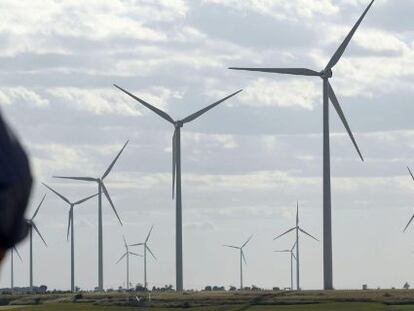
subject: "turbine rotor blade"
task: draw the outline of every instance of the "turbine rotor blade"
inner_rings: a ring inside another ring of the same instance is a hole
[[[286,74],[291,75],[312,76],[321,76],[321,73],[310,69],[304,68],[249,68],[233,67],[228,68],[232,70],[254,71],[270,73]]]
[[[241,253],[244,263],[247,264],[247,262],[243,251],[241,248]]]
[[[141,99],[129,92],[115,84],[113,85],[120,90],[136,100],[146,107],[151,110],[164,119],[173,124],[174,124],[174,121],[171,116],[170,116],[165,112],[153,106],[145,101]]]
[[[122,226],[123,224],[118,214],[114,205],[106,188],[106,187],[102,181],[101,183],[102,189],[104,193],[104,194],[111,206],[115,214],[121,225]]]
[[[124,235],[121,237],[123,237],[124,245],[127,251],[128,251],[128,245]]]
[[[145,242],[148,242],[150,236],[154,226],[152,225],[145,240]]]
[[[93,182],[99,181],[95,178],[89,177],[74,177],[58,176],[53,176],[53,178],[64,179],[74,180],[83,181],[95,181]]]
[[[409,221],[403,230],[403,232],[405,232],[413,220],[414,218],[414,214],[410,219]]]
[[[138,246],[145,245],[145,243],[134,243],[136,244],[132,244],[128,245],[132,247],[133,246]]]
[[[289,253],[292,251],[288,250],[276,250],[273,252],[282,253]]]
[[[125,144],[124,144],[122,148],[114,159],[109,166],[103,175],[102,178],[103,179],[108,175],[117,161],[123,151],[129,142],[129,140],[127,140]]]
[[[33,221],[31,224],[35,230],[36,232],[42,240],[46,247],[48,246],[46,242],[38,229],[35,223]]]
[[[334,54],[327,65],[325,69],[326,70],[332,69],[337,63],[340,59],[346,49],[354,34],[358,28],[368,11],[371,7],[375,0],[372,0],[368,6],[365,10],[362,15],[346,37],[345,39]]]
[[[150,248],[146,245],[145,246],[146,248],[154,259],[157,260],[156,256],[154,255]]]
[[[117,264],[129,253],[124,253],[118,260],[115,264]]]
[[[14,252],[16,253],[21,262],[23,261],[21,256],[18,251],[16,247],[13,247]]]
[[[71,206],[69,210],[68,220],[67,235],[67,241],[69,238],[70,230],[72,215],[73,210],[73,206]]]
[[[241,247],[242,248],[246,246],[251,239],[252,239],[253,235],[251,235],[248,239]]]
[[[332,87],[328,81],[328,88],[329,86],[328,94],[329,92],[329,97],[343,124],[352,142],[362,161],[364,161],[363,157],[357,144],[343,112],[342,110],[335,94]]]
[[[31,220],[35,220],[34,219],[38,213],[43,203],[46,196],[46,195],[45,193],[37,208],[31,219]]]
[[[295,241],[290,251],[293,252],[294,248],[296,247],[297,241]]]
[[[414,176],[412,172],[408,166],[407,168],[408,170],[413,180],[414,180]]]
[[[196,119],[219,104],[234,96],[242,91],[243,90],[239,90],[235,92],[206,107],[188,116],[182,120],[183,123],[187,123],[192,121]]]
[[[240,249],[240,247],[229,245],[221,245],[224,247],[232,248],[236,249]]]
[[[137,253],[131,252],[129,252],[129,254],[139,257],[143,257],[143,255]]]
[[[97,193],[95,194],[80,200],[74,203],[74,205],[78,205],[85,202],[86,201],[97,196],[99,194]]]
[[[54,193],[64,201],[69,204],[71,204],[71,202],[64,196],[46,184],[44,183],[42,183],[44,186]]]
[[[296,227],[294,227],[281,234],[275,237],[273,240],[275,240],[283,236],[296,229]]]
[[[297,259],[296,255],[292,252],[291,254],[294,259],[296,260]]]
[[[319,242],[319,240],[310,234],[306,232],[306,231],[301,228],[299,228],[300,231],[306,235]]]

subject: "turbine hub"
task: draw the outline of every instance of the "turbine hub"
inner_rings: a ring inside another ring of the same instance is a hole
[[[181,120],[177,121],[176,121],[174,125],[175,125],[175,128],[179,128],[183,127],[183,123],[184,124]]]
[[[327,70],[323,70],[320,72],[321,76],[322,79],[329,78],[331,78],[333,74],[332,70],[330,69],[325,69]]]

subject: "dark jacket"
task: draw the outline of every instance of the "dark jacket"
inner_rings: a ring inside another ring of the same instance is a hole
[[[8,126],[4,121],[0,114],[0,248],[7,249],[12,247],[26,236],[28,231],[28,225],[24,219],[24,215],[30,195],[32,183],[32,177],[29,162],[26,154],[19,142]]]

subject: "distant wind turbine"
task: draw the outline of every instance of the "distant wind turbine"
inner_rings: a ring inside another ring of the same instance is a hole
[[[331,201],[330,164],[329,112],[329,100],[330,100],[345,127],[347,132],[363,162],[363,157],[355,140],[346,119],[338,100],[329,81],[332,76],[332,69],[339,61],[356,31],[375,0],[372,0],[357,22],[332,57],[325,68],[320,72],[304,68],[250,68],[230,67],[229,69],[237,70],[256,71],[261,72],[282,74],[306,76],[313,76],[322,78],[323,82],[323,232],[324,284],[324,289],[333,289],[332,260]]]
[[[117,264],[123,259],[126,257],[126,285],[128,291],[129,289],[130,284],[129,277],[129,256],[131,255],[139,257],[142,257],[142,255],[129,251],[129,249],[128,245],[124,236],[123,237],[124,244],[125,250],[125,252],[119,259],[116,263]]]
[[[16,254],[22,263],[22,258],[19,253],[16,247],[12,247],[10,252],[11,256],[10,258],[11,260],[11,289],[13,292],[14,286],[14,253],[16,253]]]
[[[147,288],[147,250],[156,261],[156,258],[152,251],[151,250],[148,245],[148,241],[149,239],[154,226],[151,226],[151,227],[144,242],[140,243],[132,244],[129,246],[143,246],[144,252],[144,286],[146,290]]]
[[[297,203],[296,223],[295,227],[294,227],[279,235],[274,238],[274,240],[275,240],[291,232],[291,231],[295,231],[296,233],[296,240],[295,244],[296,250],[296,280],[297,290],[300,290],[300,266],[299,245],[299,232],[301,232],[308,236],[317,241],[319,241],[319,240],[310,234],[308,233],[299,226],[299,218],[298,205],[298,201]]]
[[[38,213],[43,203],[46,196],[46,193],[43,197],[36,210],[32,217],[32,218],[26,220],[29,226],[29,232],[30,252],[30,288],[32,291],[33,287],[33,228],[45,245],[47,248],[47,244],[44,239],[37,227],[34,221],[34,220]]]
[[[403,230],[403,232],[405,232],[413,220],[414,218],[414,214],[410,219],[409,221]],[[414,180],[414,176],[412,172],[408,166],[407,168],[408,170],[413,180]]]
[[[42,183],[43,185],[55,194],[69,205],[68,223],[67,234],[67,240],[69,237],[69,233],[71,236],[71,291],[74,292],[75,290],[75,267],[74,246],[74,207],[87,201],[92,198],[97,196],[99,194],[96,194],[74,202],[69,201],[67,198],[49,186],[44,183]]]
[[[290,277],[291,281],[290,282],[291,286],[290,287],[292,291],[293,289],[293,268],[294,270],[293,264],[293,260],[297,258],[296,257],[294,253],[295,245],[296,247],[296,241],[291,248],[292,249],[282,250],[277,250],[273,252],[282,253],[289,253],[290,255]]]
[[[96,182],[98,185],[98,288],[101,292],[104,288],[103,281],[103,234],[102,211],[102,191],[110,204],[120,224],[122,225],[122,222],[115,207],[107,189],[104,183],[104,179],[108,176],[121,154],[129,142],[127,141],[101,177],[72,177],[54,176],[54,178],[66,179],[91,182]]]
[[[172,196],[174,200],[174,190],[176,190],[176,290],[181,292],[183,289],[183,273],[182,250],[182,208],[181,185],[181,129],[183,125],[196,119],[219,104],[241,92],[243,90],[240,90],[206,107],[180,120],[175,120],[167,113],[155,107],[124,89],[114,84],[114,86],[134,99],[170,123],[174,126],[174,133],[172,139]]]
[[[243,290],[243,260],[246,265],[247,263],[244,254],[243,248],[246,246],[253,236],[253,235],[249,237],[247,241],[243,244],[240,247],[231,245],[222,245],[225,247],[236,249],[238,249],[240,253],[240,290]]]

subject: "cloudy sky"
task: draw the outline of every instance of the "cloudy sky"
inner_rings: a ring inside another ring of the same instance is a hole
[[[31,156],[36,182],[27,216],[31,216],[45,189],[40,182],[46,182],[74,200],[95,193],[94,184],[56,181],[52,175],[101,175],[127,138],[131,141],[107,180],[107,186],[125,224],[121,228],[108,204],[104,200],[104,223],[105,287],[117,287],[125,282],[125,263],[114,264],[123,253],[122,234],[132,243],[143,241],[151,223],[155,225],[150,244],[159,261],[149,261],[149,285],[175,284],[175,224],[174,203],[171,199],[171,125],[130,99],[111,85],[117,83],[177,118],[183,117],[241,88],[243,92],[185,127],[182,133],[184,251],[184,287],[200,288],[206,285],[238,285],[238,253],[221,244],[241,244],[253,233],[253,239],[246,249],[245,283],[264,287],[289,286],[289,255],[272,252],[293,245],[293,235],[273,241],[275,235],[293,226],[296,200],[300,203],[301,223],[306,231],[322,237],[322,138],[321,83],[319,79],[230,71],[228,66],[303,66],[321,70],[368,3],[368,0],[123,0],[58,1],[54,0],[3,0],[0,4],[0,105],[2,112],[20,135]],[[412,126],[414,83],[414,25],[408,13],[414,11],[414,0],[377,0],[364,21],[340,63],[335,67],[333,85],[366,161],[360,161],[334,110],[331,118],[334,284],[336,288],[359,288],[365,282],[371,287],[400,287],[405,281],[414,282],[413,228],[403,235],[402,229],[413,213],[414,185],[405,167],[414,164],[414,130]],[[49,192],[36,223],[50,246],[45,249],[37,235],[34,240],[35,284],[46,284],[51,288],[69,288],[69,245],[66,241],[67,205]],[[91,201],[75,209],[76,253],[76,284],[85,290],[97,284],[97,201]],[[302,237],[302,288],[322,288],[322,244]],[[28,284],[28,241],[18,246],[24,262],[16,262],[15,283],[20,287]],[[134,283],[143,282],[143,259],[133,259],[131,279]],[[10,263],[7,259],[1,267],[0,287],[10,286]]]

